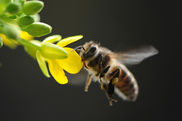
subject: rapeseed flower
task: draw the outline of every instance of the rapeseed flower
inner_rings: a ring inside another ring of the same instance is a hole
[[[80,39],[83,37],[82,35],[74,36],[59,40],[61,38],[59,35],[55,35],[50,37],[49,37],[42,41],[40,49],[37,50],[36,54],[36,58],[40,67],[42,71],[46,77],[50,77],[47,67],[46,62],[48,63],[48,67],[51,74],[56,81],[60,84],[64,84],[68,83],[68,80],[65,74],[64,70],[71,74],[75,74],[79,72],[81,70],[82,66],[83,65],[80,57],[74,49],[65,46],[79,40]],[[57,41],[58,41],[58,40],[60,41],[56,44],[52,44]],[[46,46],[46,47],[41,46],[43,45]],[[51,48],[46,48],[49,47]]]

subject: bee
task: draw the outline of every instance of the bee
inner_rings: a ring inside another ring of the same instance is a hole
[[[158,53],[158,51],[152,46],[148,46],[141,48],[129,51],[116,53],[104,47],[100,46],[100,44],[98,44],[92,41],[88,42],[87,41],[84,45],[80,46],[75,49],[79,54],[81,57],[84,67],[88,72],[88,78],[85,85],[85,92],[87,92],[90,85],[92,81],[98,81],[100,84],[102,90],[105,91],[107,97],[109,101],[109,104],[111,107],[113,102],[117,102],[118,101],[112,97],[114,93],[124,100],[133,101],[135,101],[137,98],[139,90],[137,82],[134,76],[128,69],[126,66],[128,64],[137,64],[144,60],[145,59]]]

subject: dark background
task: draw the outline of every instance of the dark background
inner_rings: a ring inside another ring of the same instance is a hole
[[[81,34],[84,35],[83,39],[71,45],[73,48],[90,40],[94,40],[109,48],[114,51],[118,51],[142,45],[154,45],[161,53],[147,60],[140,64],[130,68],[139,83],[140,91],[137,101],[133,103],[121,100],[110,107],[104,93],[100,89],[98,84],[92,84],[88,93],[83,92],[84,86],[75,86],[70,84],[64,85],[59,85],[53,78],[49,79],[45,78],[41,72],[36,61],[32,59],[24,52],[22,46],[14,50],[4,47],[0,49],[0,61],[2,65],[0,69],[0,121],[7,121],[69,121],[73,120],[78,121],[143,121],[175,121],[180,120],[180,105],[181,92],[180,87],[181,81],[180,73],[181,69],[179,61],[181,56],[180,52],[181,30],[181,5],[178,1],[152,0],[66,0],[45,0],[45,7],[41,14],[41,20],[53,26],[53,34],[60,34],[64,37]]]

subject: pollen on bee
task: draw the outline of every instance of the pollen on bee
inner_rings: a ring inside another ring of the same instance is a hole
[[[101,84],[101,89],[104,90],[105,90],[104,86],[105,85]]]
[[[118,82],[118,78],[114,78],[112,81],[112,83],[113,85],[117,83]]]

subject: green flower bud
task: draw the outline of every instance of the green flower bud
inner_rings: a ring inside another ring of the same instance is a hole
[[[18,3],[16,3],[12,2],[14,3],[9,3],[6,9],[6,11],[10,13],[11,14],[16,14],[20,11],[21,7],[22,6]]]
[[[34,18],[30,16],[22,16],[24,17],[20,17],[17,22],[20,27],[24,27],[33,23],[34,22]]]
[[[3,28],[3,31],[5,35],[9,38],[16,40],[19,39],[20,35],[20,28],[18,26],[7,24],[9,25],[5,25]]]
[[[35,37],[40,37],[48,34],[51,33],[52,29],[53,28],[49,25],[41,22],[36,22],[26,27],[25,30],[26,31],[31,35]]]
[[[23,12],[28,15],[33,15],[40,12],[44,6],[44,3],[40,1],[28,1],[24,3],[23,8]]]
[[[1,36],[0,39],[0,49],[3,45],[3,42]]]
[[[62,48],[54,44],[50,43],[41,43],[41,45],[40,50],[39,50],[42,56],[49,59],[62,59],[67,58],[68,55],[66,51]]]

